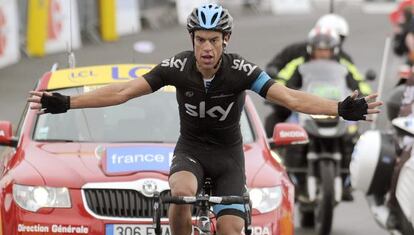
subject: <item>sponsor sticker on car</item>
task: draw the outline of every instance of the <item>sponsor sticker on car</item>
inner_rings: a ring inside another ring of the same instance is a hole
[[[95,66],[79,68],[64,69],[51,73],[50,78],[47,85],[46,89],[57,89],[81,86],[90,85],[108,84],[112,83],[129,81],[140,78],[155,66],[151,64],[121,64],[119,65]]]
[[[21,234],[31,233],[35,234],[44,233],[65,234],[88,234],[89,232],[89,228],[88,226],[78,225],[71,225],[53,224],[49,225],[35,224],[18,224],[17,229],[20,235]]]
[[[173,154],[173,149],[170,147],[108,147],[104,156],[102,160],[104,170],[106,174],[120,174],[136,172],[141,171],[169,171],[170,166]]]

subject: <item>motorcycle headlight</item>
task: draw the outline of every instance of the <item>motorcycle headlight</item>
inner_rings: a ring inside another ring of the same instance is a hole
[[[252,202],[252,205],[253,209],[257,209],[260,213],[266,213],[276,209],[279,207],[282,201],[282,190],[280,186],[275,186],[277,187],[261,188],[253,188],[249,189],[249,195]]]
[[[334,119],[338,116],[323,115],[309,115],[314,119]]]
[[[35,212],[42,208],[70,208],[71,206],[69,191],[67,188],[61,187],[60,188],[39,186],[29,186],[14,184],[13,187],[13,198],[16,203],[22,208],[29,211]]]

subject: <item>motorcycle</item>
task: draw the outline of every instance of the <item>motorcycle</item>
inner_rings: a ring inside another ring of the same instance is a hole
[[[354,143],[356,141],[357,129],[356,123],[347,121],[336,116],[318,115],[308,115],[299,113],[292,116],[288,119],[292,122],[297,122],[305,129],[309,136],[309,143],[301,149],[288,149],[285,154],[290,157],[285,159],[287,170],[292,180],[297,187],[296,198],[299,207],[300,217],[300,222],[302,227],[314,227],[319,235],[326,235],[330,234],[334,213],[334,209],[337,204],[342,201],[344,188],[350,188],[348,166]],[[352,92],[346,86],[347,69],[343,65],[331,60],[314,60],[301,65],[299,69],[302,76],[302,85],[301,90],[326,98],[341,101]],[[297,159],[295,163],[293,159]]]
[[[412,148],[414,145],[414,116],[408,116],[406,117],[398,117],[392,120],[392,124],[396,132],[382,132],[378,130],[370,130],[362,134],[355,146],[350,165],[351,183],[353,188],[364,193],[366,197],[370,210],[376,222],[383,228],[387,230],[392,234],[410,235],[414,234],[413,224],[414,220],[414,204],[412,201],[412,195],[414,195],[414,184],[413,180],[414,172],[414,161]],[[400,171],[397,170],[397,165],[400,165]]]
[[[381,227],[387,230],[392,234],[404,234],[402,235],[414,234],[413,224],[414,206],[410,201],[414,192],[413,189],[414,184],[412,180],[414,169],[414,158],[410,157],[414,154],[412,150],[414,146],[414,119],[412,107],[414,99],[413,95],[414,93],[413,72],[411,67],[405,66],[399,69],[399,76],[400,80],[397,85],[388,94],[386,105],[388,118],[392,125],[392,129],[388,131],[370,130],[361,135],[355,146],[350,164],[351,184],[355,189],[365,193],[370,209],[375,220]]]
[[[400,172],[395,192],[397,200],[399,210],[396,216],[397,221],[401,221],[399,227],[403,235],[414,234],[414,204],[412,201],[412,197],[414,194],[414,185],[413,181],[414,171],[414,157],[412,157],[414,154],[413,148],[414,144],[414,119],[413,115],[408,117],[393,119],[393,125],[398,128],[401,133],[409,139],[411,147],[407,152],[409,156],[408,160],[404,163]],[[404,154],[404,151],[401,153]]]

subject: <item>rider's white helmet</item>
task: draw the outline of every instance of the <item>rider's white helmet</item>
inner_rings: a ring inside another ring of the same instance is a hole
[[[310,56],[315,48],[324,49],[331,49],[333,50],[333,54],[336,55],[339,53],[340,39],[338,34],[334,29],[326,27],[315,27],[309,32],[307,42],[307,51]]]
[[[337,32],[341,37],[345,37],[349,36],[349,26],[347,22],[343,17],[336,14],[326,14],[319,18],[315,26],[316,27],[324,27],[331,28],[337,31]]]
[[[353,188],[361,191],[368,195],[384,195],[389,189],[391,181],[391,178],[395,163],[395,159],[394,144],[392,135],[381,133],[377,130],[373,131],[368,131],[361,135],[354,148],[350,165],[351,184]]]

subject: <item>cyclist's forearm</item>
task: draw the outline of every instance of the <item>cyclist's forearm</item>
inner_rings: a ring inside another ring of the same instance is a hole
[[[286,107],[291,110],[304,113],[313,114],[338,115],[338,103],[335,101],[327,99],[297,90],[291,89],[276,83],[270,87],[266,98],[272,102],[277,103]]]
[[[96,90],[79,95],[75,96],[71,96],[70,103],[70,109],[85,108],[94,108],[99,107],[110,106],[120,104],[127,101],[127,96],[122,93],[123,88],[123,84],[111,84],[113,85],[106,86]]]
[[[151,93],[152,89],[149,84],[145,79],[136,79],[128,82],[116,83],[112,84],[78,96],[71,97],[70,107],[71,109],[82,108],[94,108],[99,107],[110,106],[120,104],[125,102],[130,99]]]
[[[292,110],[303,113],[312,114],[320,114],[338,116],[338,101],[331,100],[324,98],[308,93],[297,90],[292,90],[294,97],[294,101],[292,105]]]

